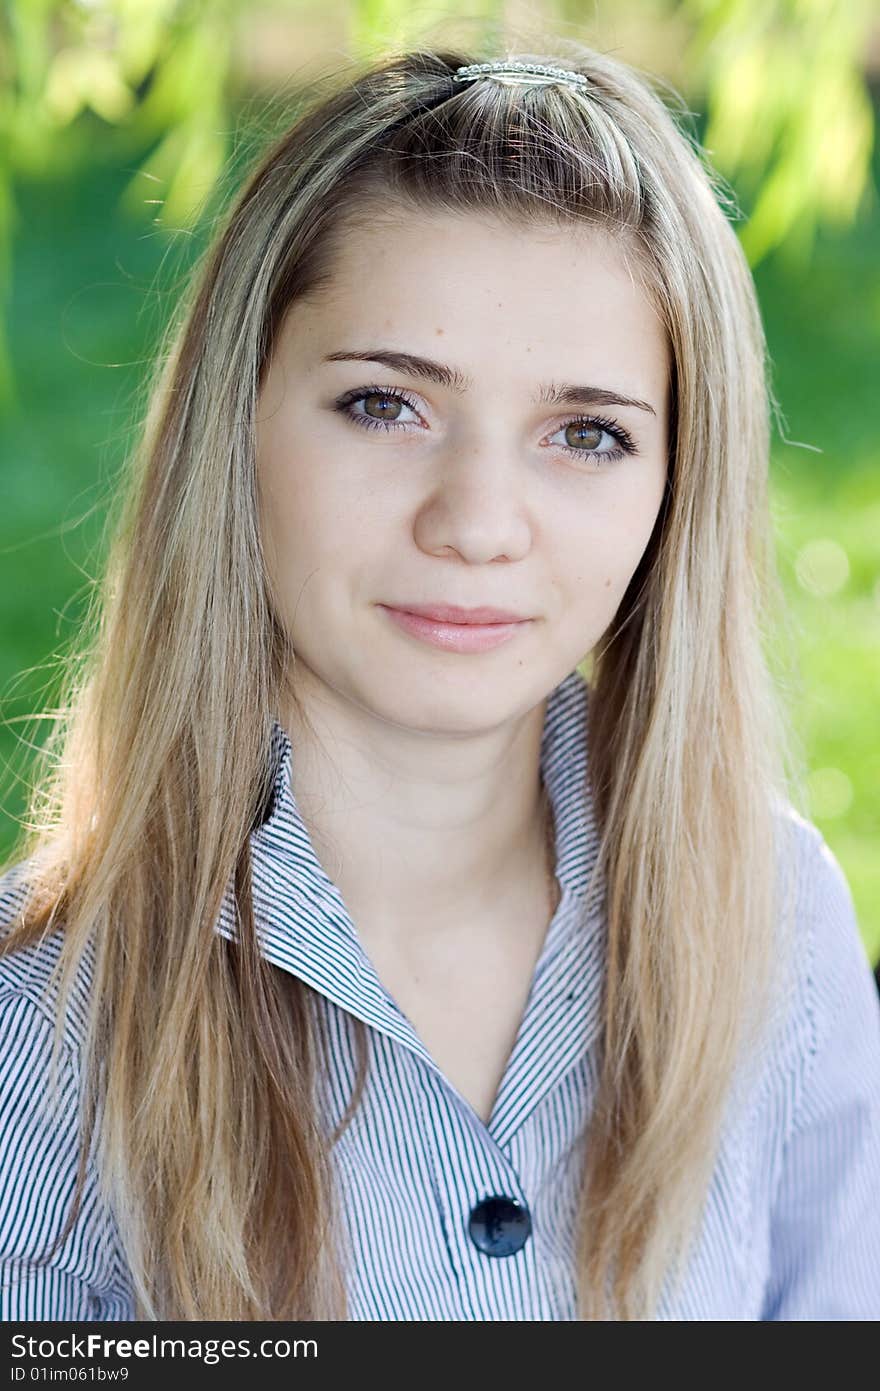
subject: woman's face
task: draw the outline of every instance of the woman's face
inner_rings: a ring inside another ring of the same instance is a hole
[[[652,532],[666,482],[668,355],[663,328],[613,240],[599,230],[513,230],[483,217],[423,213],[390,217],[346,237],[328,288],[290,306],[260,395],[257,424],[258,476],[262,532],[272,595],[295,650],[297,690],[354,702],[362,712],[415,731],[466,733],[531,710],[589,653],[611,622]],[[432,604],[494,607],[524,618],[507,641],[486,650],[464,652],[431,644],[398,625],[384,608]]]

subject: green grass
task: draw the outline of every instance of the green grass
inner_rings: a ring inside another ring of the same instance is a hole
[[[64,183],[17,188],[21,222],[14,251],[15,279],[7,316],[21,409],[3,422],[3,525],[0,534],[0,692],[6,717],[42,708],[52,697],[50,655],[68,640],[83,611],[88,579],[100,569],[103,516],[125,448],[145,359],[173,298],[171,280],[197,246],[180,237],[163,268],[161,293],[153,292],[153,279],[171,245],[169,235],[147,223],[136,227],[113,215],[115,199],[128,174],[95,168]],[[791,440],[805,442],[821,453],[776,441],[770,482],[782,574],[797,626],[802,689],[795,716],[812,768],[810,813],[844,868],[852,888],[863,937],[872,960],[880,960],[880,754],[877,713],[880,682],[880,439],[875,376],[880,289],[875,270],[880,241],[880,218],[876,215],[843,237],[822,236],[808,271],[792,280],[772,259],[755,272],[774,366],[774,384]],[[7,853],[24,803],[12,770],[22,766],[13,730],[0,727],[0,854]]]

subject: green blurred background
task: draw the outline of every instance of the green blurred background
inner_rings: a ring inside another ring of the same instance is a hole
[[[780,568],[795,625],[797,670],[790,702],[809,761],[809,812],[847,872],[869,957],[880,961],[880,354],[880,209],[876,130],[880,91],[880,14],[874,0],[557,0],[404,6],[397,0],[77,0],[11,0],[0,23],[0,457],[4,500],[0,521],[0,857],[9,854],[23,812],[30,743],[41,739],[37,715],[56,701],[59,661],[84,614],[105,546],[104,524],[144,403],[150,358],[162,325],[249,157],[290,118],[299,93],[323,76],[397,47],[456,45],[482,53],[540,52],[542,35],[577,38],[657,75],[683,97],[692,127],[737,200],[734,224],[753,268],[773,362],[773,390],[781,413],[774,439],[770,486]]]

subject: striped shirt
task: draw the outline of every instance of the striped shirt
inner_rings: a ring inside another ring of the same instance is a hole
[[[541,770],[553,809],[560,899],[537,961],[520,1027],[487,1125],[446,1077],[377,975],[339,892],[316,856],[292,793],[290,740],[276,721],[272,729],[273,793],[263,822],[252,833],[254,903],[261,951],[268,960],[314,987],[329,1035],[333,1065],[322,1081],[320,1102],[332,1127],[344,1113],[355,1078],[354,1019],[367,1024],[371,1058],[363,1101],[331,1154],[347,1243],[350,1317],[357,1320],[572,1320],[575,1316],[573,1237],[586,1122],[596,1085],[605,930],[601,909],[586,910],[585,891],[598,844],[588,785],[588,688],[578,668],[550,693],[541,744]],[[845,877],[817,829],[784,803],[785,838],[796,858],[798,952],[781,998],[771,1044],[728,1109],[705,1208],[685,1282],[659,1309],[661,1320],[877,1319],[880,1315],[880,1006]],[[90,978],[87,960],[65,1036],[65,1103],[61,1120],[48,1121],[40,1110],[54,1017],[41,992],[58,952],[59,934],[0,962],[0,1253],[3,1319],[124,1320],[134,1318],[131,1284],[111,1213],[103,1208],[92,1168],[81,1218],[47,1270],[28,1273],[23,1262],[61,1229],[73,1190],[78,1148],[79,1032]],[[10,922],[24,900],[27,861],[0,878],[0,924]],[[215,928],[225,937],[235,937],[230,886]]]

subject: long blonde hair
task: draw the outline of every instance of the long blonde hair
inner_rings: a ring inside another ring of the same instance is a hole
[[[779,944],[777,803],[801,775],[764,639],[777,640],[781,604],[767,495],[770,393],[765,342],[752,279],[729,217],[736,205],[657,79],[569,39],[527,58],[580,70],[587,88],[453,84],[451,74],[480,55],[435,49],[396,54],[328,83],[261,157],[219,227],[164,342],[102,581],[68,670],[12,864],[29,856],[33,887],[1,950],[14,953],[52,927],[62,932],[57,1046],[69,991],[86,953],[95,953],[83,1047],[85,1141],[68,1231],[80,1199],[88,1137],[96,1131],[101,1180],[131,1272],[139,1319],[345,1318],[345,1280],[335,1241],[331,1144],[316,1115],[314,1080],[323,1058],[315,999],[302,980],[269,964],[257,948],[250,884],[249,834],[267,797],[268,729],[296,659],[270,601],[257,521],[254,432],[256,398],[284,312],[296,297],[315,292],[332,276],[334,245],[377,206],[494,213],[519,226],[598,224],[625,245],[666,327],[673,370],[667,489],[652,537],[613,622],[590,658],[590,778],[601,834],[598,863],[608,932],[600,1081],[586,1148],[577,1271],[579,1318],[644,1318],[655,1314],[665,1279],[680,1275],[704,1202],[738,1059],[758,1039]],[[239,943],[213,930],[227,884],[234,884]]]

